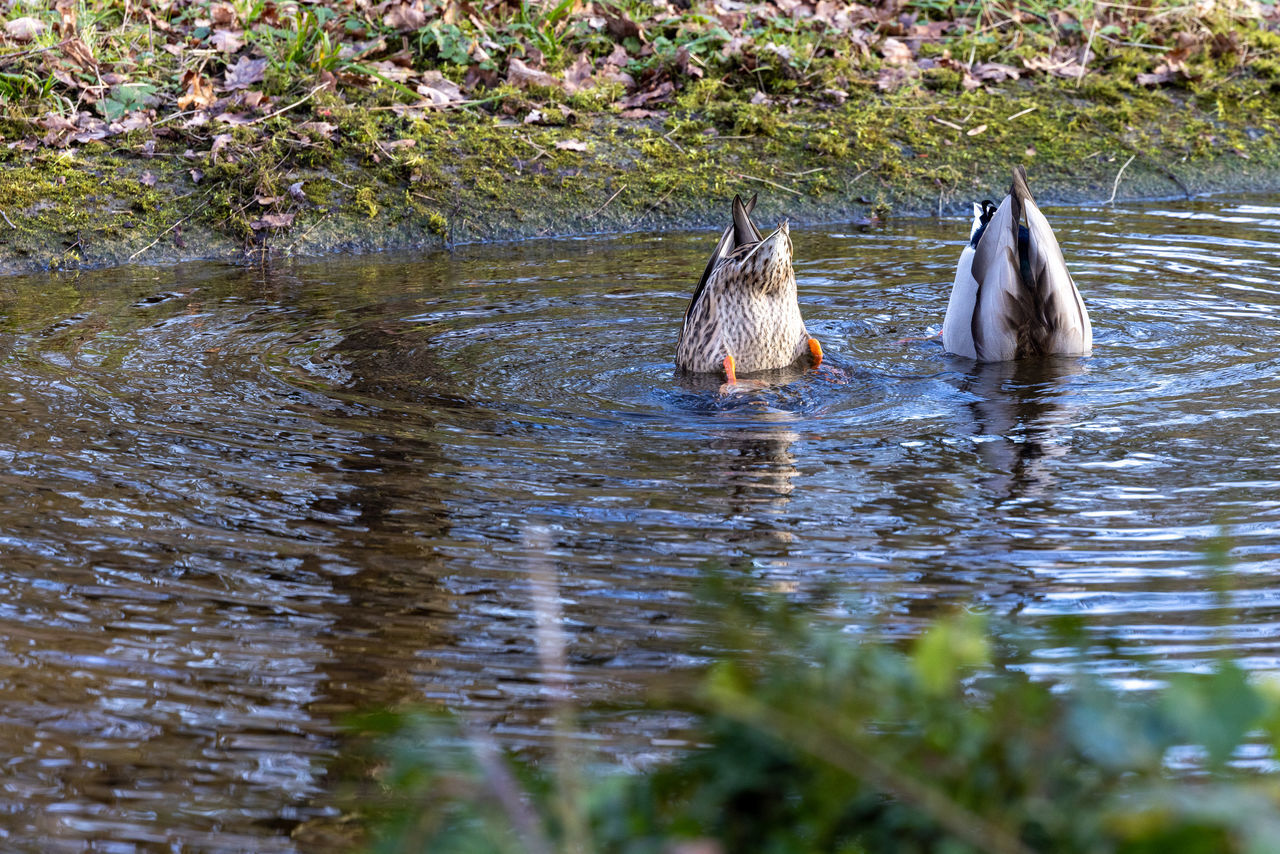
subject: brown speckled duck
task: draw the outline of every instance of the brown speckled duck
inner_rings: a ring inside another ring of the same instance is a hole
[[[749,217],[757,198],[744,205],[739,195],[734,197],[731,223],[723,233],[688,305],[677,345],[676,362],[680,369],[699,373],[724,372],[729,384],[737,381],[737,375],[787,367],[802,359],[810,359],[815,367],[823,360],[820,344],[808,334],[799,309],[788,225],[785,221],[765,239]]]
[[[962,251],[942,331],[943,346],[948,352],[987,363],[1044,355],[1089,355],[1093,338],[1089,316],[1066,265],[1055,234],[1030,193],[1024,168],[1015,166],[1010,191],[998,208],[990,199],[974,205],[975,216],[968,245]]]

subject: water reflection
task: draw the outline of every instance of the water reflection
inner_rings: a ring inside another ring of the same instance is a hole
[[[315,850],[295,834],[336,816],[326,764],[336,750],[336,722],[355,709],[427,700],[465,711],[506,744],[538,751],[549,739],[529,568],[543,567],[558,593],[575,693],[611,704],[579,737],[624,760],[661,753],[679,718],[627,709],[650,688],[688,677],[716,651],[690,602],[712,563],[759,589],[837,592],[825,619],[908,634],[941,609],[980,606],[1036,622],[1070,612],[1153,657],[1116,675],[1133,683],[1201,665],[1224,648],[1252,669],[1280,670],[1280,462],[1273,425],[1280,408],[1280,240],[1271,199],[1053,212],[1055,226],[1095,319],[1096,355],[1085,360],[976,367],[896,340],[938,327],[964,223],[906,222],[850,233],[794,231],[804,315],[829,352],[825,366],[728,393],[672,377],[672,352],[681,314],[713,234],[669,235],[467,249],[448,255],[318,263],[251,272],[204,265],[20,280],[0,294],[0,491],[0,748],[8,758],[0,814],[4,850]],[[1206,551],[1225,530],[1231,593],[1217,597]],[[1100,646],[1090,664],[1107,673],[1118,666]],[[1030,668],[1053,673],[1051,649]]]
[[[971,405],[973,433],[985,473],[978,480],[1002,502],[1051,497],[1057,489],[1055,462],[1071,451],[1071,437],[1068,426],[1081,418],[1080,408],[1070,403],[1065,390],[1071,380],[1088,370],[1084,359],[1056,357],[1003,363],[979,363],[964,359],[965,372],[959,384],[961,390],[975,396]]]

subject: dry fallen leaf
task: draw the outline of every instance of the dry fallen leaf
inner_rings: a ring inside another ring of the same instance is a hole
[[[210,41],[218,51],[228,54],[234,54],[244,47],[243,32],[224,29],[218,29],[210,37]]]
[[[215,163],[219,152],[232,141],[232,134],[228,133],[224,133],[214,137],[210,151],[210,156]]]
[[[630,62],[631,58],[624,46],[616,43],[613,49],[609,56],[604,59],[602,65],[612,65],[620,67]]]
[[[264,216],[259,220],[250,223],[250,227],[256,231],[272,228],[287,228],[292,225],[295,215],[294,213],[279,213],[275,214],[268,214]]]
[[[302,202],[308,201],[308,200],[303,189],[303,181],[299,181],[289,186],[289,194],[295,201]]]
[[[65,40],[62,46],[63,53],[70,59],[82,68],[88,71],[97,71],[98,63],[89,45],[79,37],[75,36]]]
[[[326,139],[330,139],[333,133],[336,129],[336,125],[326,122],[305,122],[297,125],[296,128],[310,136]]]
[[[981,124],[966,131],[966,135],[971,136],[977,136],[989,129],[987,124]]]
[[[29,42],[45,31],[45,25],[37,19],[32,17],[21,17],[4,23],[5,31],[10,38],[16,42]]]
[[[594,67],[587,52],[583,52],[565,72],[565,80],[571,91],[594,85]]]
[[[643,44],[647,41],[642,27],[630,18],[619,8],[595,6],[605,19],[609,32],[620,41],[629,37],[634,37]]]
[[[1028,70],[1043,71],[1062,78],[1073,79],[1079,78],[1083,74],[1084,68],[1078,58],[1074,55],[1074,51],[1059,47],[1050,56],[1034,56],[1022,58],[1022,63]],[[1091,52],[1085,62],[1092,56]]]
[[[424,73],[422,83],[417,87],[416,91],[430,100],[432,106],[440,107],[463,101],[464,96],[460,87],[455,83],[443,77],[440,72],[435,70]]]
[[[210,18],[215,25],[224,26],[234,24],[236,20],[236,12],[234,7],[230,3],[222,2],[212,4],[209,10]]]
[[[624,110],[642,106],[652,101],[661,101],[674,92],[674,84],[670,81],[664,81],[663,83],[651,89],[632,95],[617,102],[618,106]]]
[[[974,65],[971,70],[972,75],[980,81],[1001,82],[1005,80],[1018,80],[1021,74],[1019,70],[1012,66],[994,62],[987,62]]]
[[[413,2],[402,2],[389,6],[383,17],[383,25],[399,30],[416,30],[422,28],[426,23],[427,15],[420,0]]]
[[[562,81],[545,72],[531,68],[517,57],[512,57],[509,62],[507,76],[507,82],[518,88],[527,88],[531,86],[539,86],[557,88],[563,86]]]
[[[1177,60],[1166,60],[1158,64],[1152,73],[1139,73],[1136,77],[1136,81],[1139,85],[1148,86],[1154,86],[1169,82],[1179,78],[1188,76],[1185,63]]]
[[[913,62],[913,55],[909,46],[898,39],[890,37],[885,39],[880,46],[880,52],[886,63],[892,66],[905,66]]]
[[[145,171],[139,179],[139,182],[143,185],[149,187],[154,187],[157,180],[154,174],[149,171]]]
[[[179,110],[187,110],[191,108],[200,109],[207,108],[215,102],[216,98],[212,81],[203,77],[195,70],[188,70],[183,73],[181,83],[186,89],[186,94],[179,97],[177,103]]]
[[[59,13],[60,21],[55,25],[59,35],[66,36],[74,34],[76,30],[78,3],[74,0],[56,0],[54,7],[55,11]]]
[[[235,66],[228,68],[225,77],[224,89],[229,91],[246,88],[262,80],[268,63],[267,58],[254,59],[244,56],[239,59]]]
[[[569,139],[556,142],[555,145],[556,149],[584,152],[588,150],[587,144],[577,139]]]

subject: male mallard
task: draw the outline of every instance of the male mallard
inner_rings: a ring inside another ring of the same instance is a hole
[[[969,243],[962,251],[942,331],[943,346],[948,352],[982,361],[1003,361],[1038,355],[1089,355],[1092,343],[1091,324],[1083,302],[1066,267],[1058,241],[1030,193],[1024,168],[1015,166],[1011,189],[999,207],[989,200],[974,204],[974,220]],[[1019,224],[1025,213],[1027,226]]]
[[[757,198],[744,205],[739,196],[735,196],[732,208],[732,224],[725,229],[688,305],[677,345],[676,363],[680,369],[695,372],[725,372],[729,383],[735,383],[739,372],[744,374],[786,367],[807,356],[817,365],[823,359],[820,344],[808,334],[799,310],[788,223],[784,222],[765,239],[748,216]]]

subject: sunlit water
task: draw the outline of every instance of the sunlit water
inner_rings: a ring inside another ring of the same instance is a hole
[[[424,257],[363,258],[255,271],[204,265],[0,281],[0,479],[0,849],[24,851],[101,850],[316,851],[305,830],[336,815],[326,764],[340,747],[336,724],[350,711],[425,700],[466,711],[508,745],[538,745],[547,733],[530,602],[530,572],[557,575],[579,694],[588,700],[635,700],[650,685],[693,673],[715,648],[691,601],[711,565],[759,590],[823,591],[823,615],[842,627],[909,633],[930,616],[958,606],[983,608],[1033,626],[1065,613],[1152,656],[1140,666],[1100,648],[1090,666],[1123,684],[1148,685],[1166,671],[1198,668],[1224,648],[1253,670],[1280,670],[1280,202],[1260,199],[1049,211],[1094,321],[1095,356],[1040,365],[979,367],[899,338],[938,331],[967,221],[894,222],[883,227],[794,230],[804,316],[829,355],[825,367],[763,392],[726,396],[678,382],[671,365],[679,317],[715,234],[644,236],[468,248]],[[620,713],[593,720],[588,739],[624,762],[665,749],[673,720]],[[1056,655],[1047,648],[1027,665],[1052,675]]]

